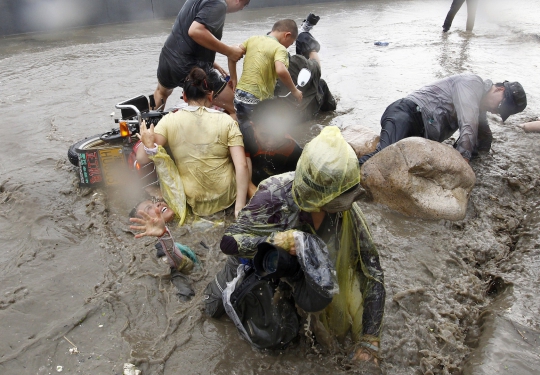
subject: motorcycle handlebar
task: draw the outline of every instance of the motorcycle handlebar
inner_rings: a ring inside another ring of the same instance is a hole
[[[137,118],[139,126],[141,125],[142,121],[142,119],[141,114],[139,110],[136,106],[128,104],[124,104],[118,103],[115,107],[119,109],[130,109],[134,111],[137,115]]]

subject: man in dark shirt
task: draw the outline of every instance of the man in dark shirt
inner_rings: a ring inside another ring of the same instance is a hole
[[[211,78],[210,86],[214,92],[214,104],[223,108],[234,115],[233,98],[233,91],[227,87],[224,77],[226,73],[219,65],[214,62],[216,52],[220,53],[235,61],[239,60],[245,52],[238,46],[229,46],[221,42],[226,13],[232,13],[242,10],[251,0],[187,0],[179,13],[161,52],[157,71],[158,85],[153,96],[157,107],[164,105],[175,87],[183,87],[184,81],[193,67],[199,67],[205,70]]]

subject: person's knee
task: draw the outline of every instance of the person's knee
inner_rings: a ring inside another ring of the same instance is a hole
[[[156,89],[156,92],[160,94],[161,96],[166,98],[167,97],[171,95],[173,91],[173,89],[170,89],[165,87],[159,83]]]

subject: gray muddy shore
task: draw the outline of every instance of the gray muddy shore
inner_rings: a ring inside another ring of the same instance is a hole
[[[64,374],[121,374],[123,363],[132,362],[146,374],[314,374],[362,372],[361,366],[348,363],[347,354],[328,356],[306,338],[282,353],[260,353],[241,340],[230,320],[204,318],[201,293],[225,260],[219,249],[219,239],[233,217],[224,215],[212,227],[203,221],[173,230],[176,240],[191,247],[203,261],[203,267],[191,276],[197,294],[190,302],[180,302],[169,279],[167,266],[156,258],[153,239],[135,240],[128,229],[127,213],[137,199],[137,190],[112,191],[79,189],[76,172],[65,157],[68,147],[79,139],[108,130],[113,124],[109,115],[118,101],[154,90],[158,54],[173,20],[106,26],[60,34],[41,34],[0,39],[0,82],[4,89],[0,101],[7,113],[1,126],[3,143],[0,149],[0,292],[0,374],[53,374],[60,365]],[[347,126],[364,125],[378,131],[378,121],[386,106],[415,88],[443,76],[468,71],[495,80],[520,80],[528,94],[528,109],[503,124],[497,116],[488,117],[495,137],[491,152],[470,163],[477,176],[465,219],[457,222],[410,219],[367,200],[360,202],[381,255],[387,291],[382,348],[382,370],[388,374],[537,374],[540,361],[539,272],[540,248],[538,202],[540,183],[540,134],[526,134],[514,124],[536,118],[540,106],[539,37],[535,16],[540,13],[540,5],[521,0],[509,4],[495,0],[480,8],[474,34],[464,33],[465,13],[459,13],[449,34],[439,32],[450,1],[363,1],[251,10],[229,17],[223,40],[236,44],[252,34],[265,33],[275,20],[288,17],[301,21],[311,10],[322,17],[312,34],[320,41],[323,76],[339,99],[338,112],[299,127],[294,135],[303,144],[327,125]],[[391,42],[387,48],[372,45],[378,39]],[[69,354],[73,344],[80,353]]]

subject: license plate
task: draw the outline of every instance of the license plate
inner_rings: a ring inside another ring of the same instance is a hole
[[[118,185],[121,181],[121,177],[120,168],[125,168],[124,162],[124,158],[122,152],[122,148],[118,148],[114,149],[105,149],[99,150],[100,157],[101,161],[101,168],[106,185]]]
[[[80,186],[108,185],[119,185],[122,181],[120,170],[125,167],[125,163],[122,151],[122,147],[111,147],[111,148],[95,150],[85,150],[79,154],[79,162]]]

